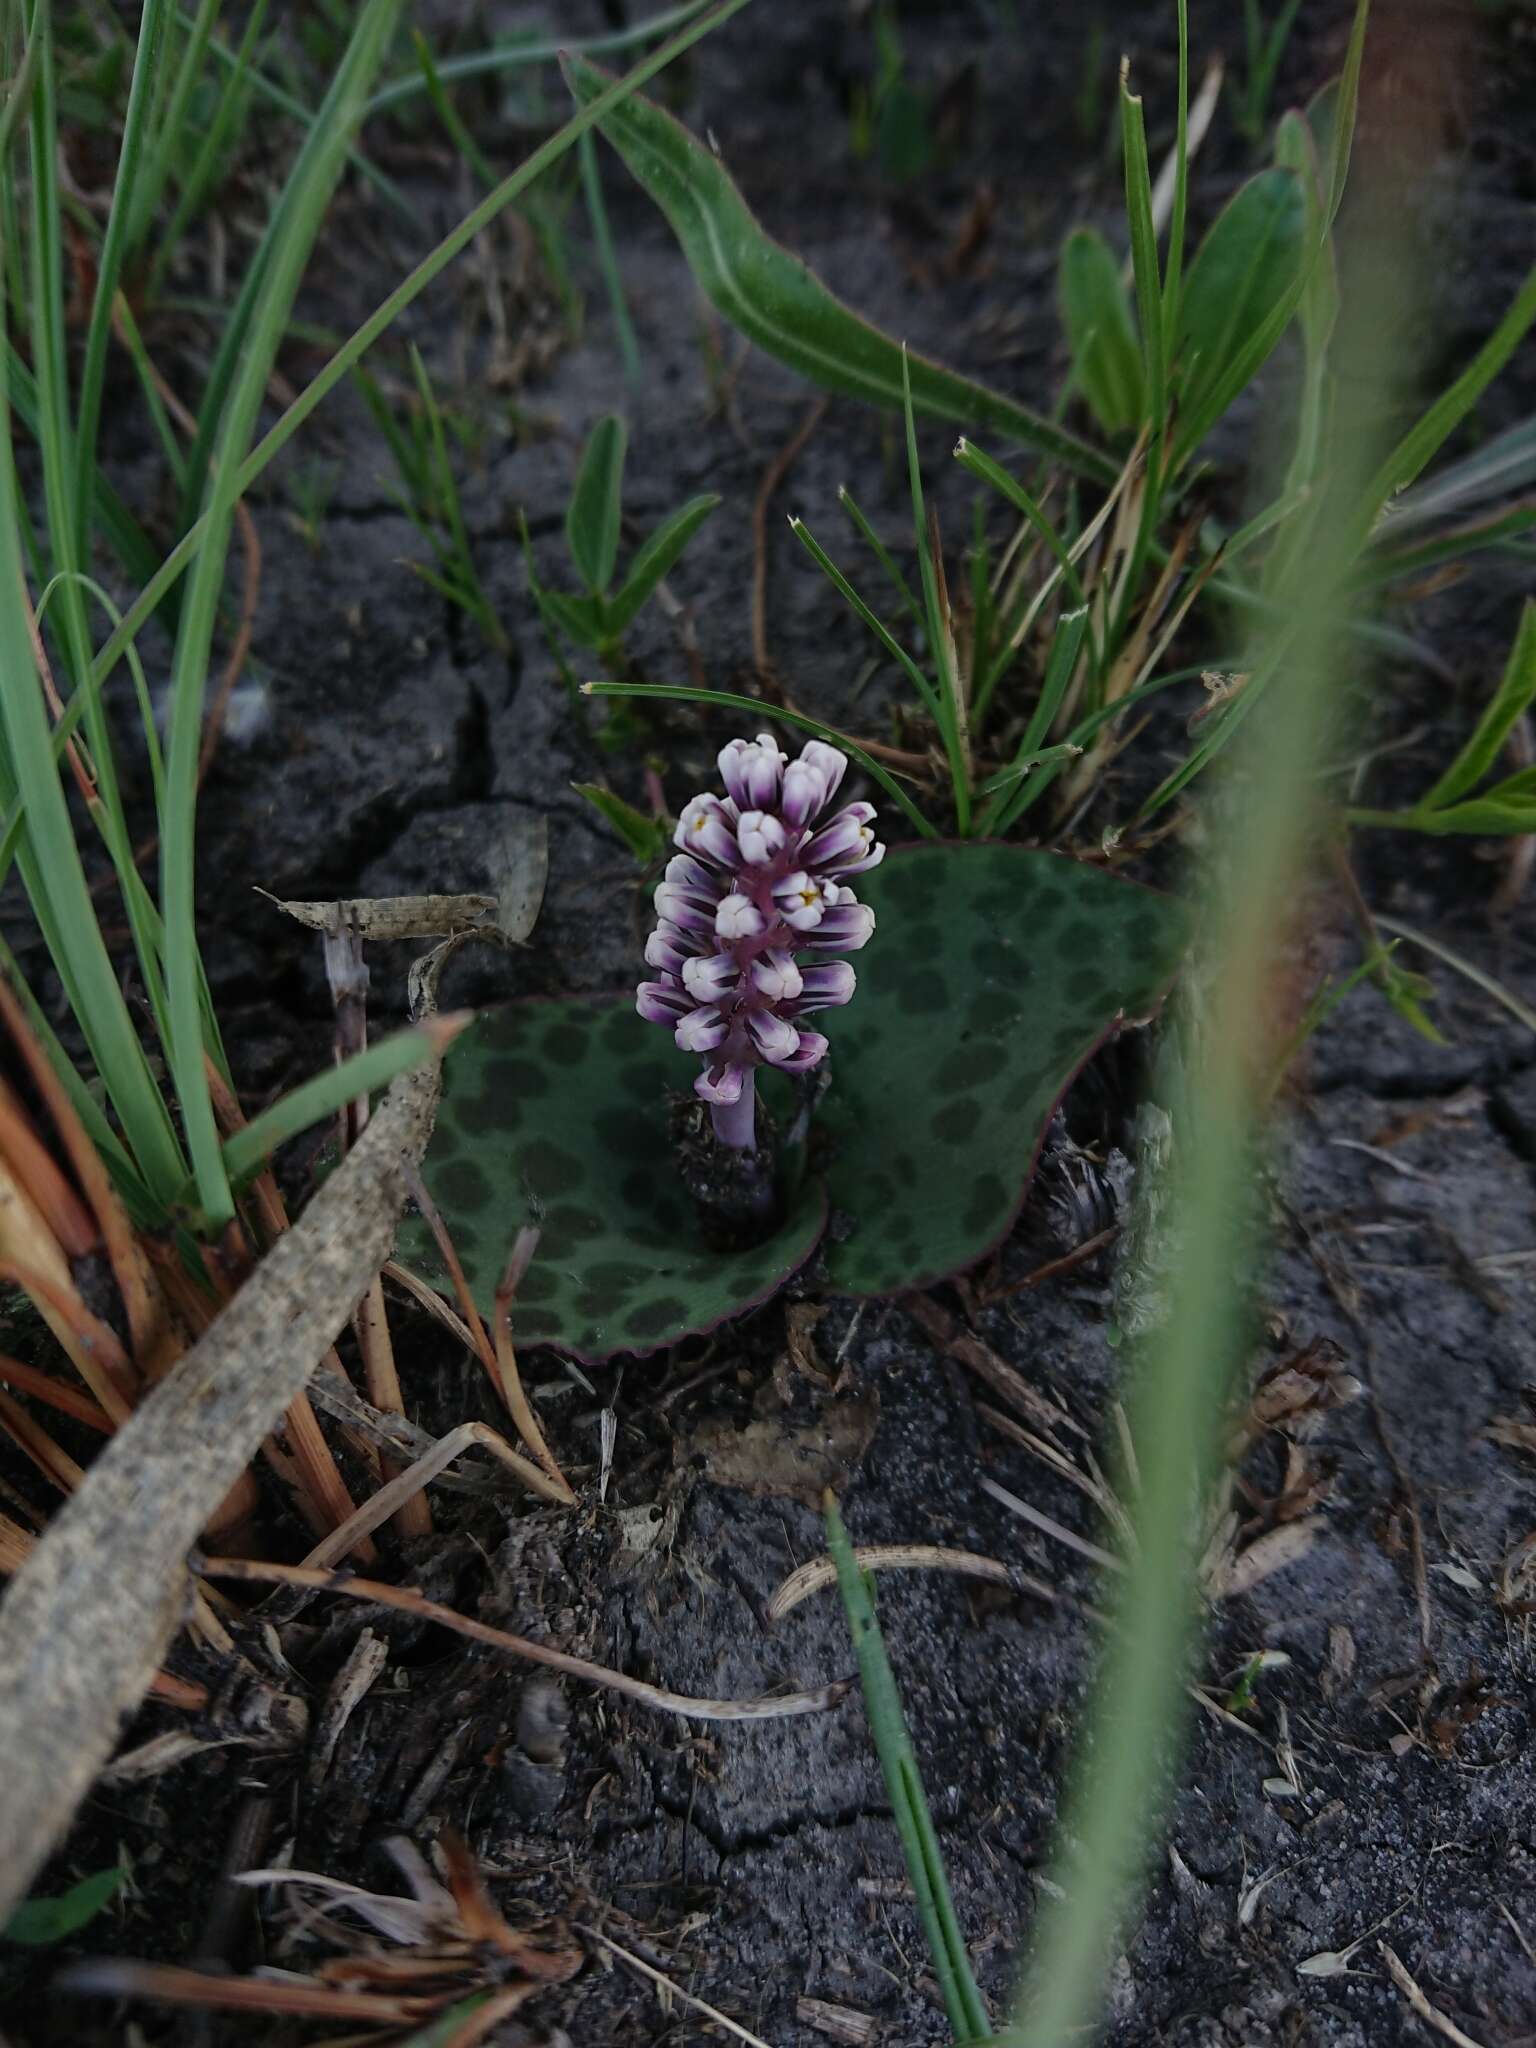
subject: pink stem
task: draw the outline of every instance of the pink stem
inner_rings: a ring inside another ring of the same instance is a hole
[[[715,1136],[724,1146],[750,1151],[755,1149],[755,1071],[749,1067],[745,1075],[740,1099],[734,1104],[711,1104],[711,1111]]]

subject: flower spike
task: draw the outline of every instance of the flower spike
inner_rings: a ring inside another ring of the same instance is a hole
[[[674,839],[678,848],[656,893],[657,926],[646,946],[646,962],[659,978],[641,983],[636,1004],[641,1015],[670,1029],[679,1047],[702,1058],[694,1092],[710,1106],[717,1137],[725,1144],[750,1151],[755,1145],[755,1070],[765,1062],[789,1073],[810,1072],[829,1051],[826,1037],[800,1027],[801,1016],[845,1004],[854,994],[855,973],[843,960],[823,957],[859,950],[874,932],[874,918],[845,880],[876,865],[885,851],[873,834],[874,807],[856,801],[827,816],[846,776],[847,758],[835,747],[812,739],[791,762],[770,733],[730,741],[717,758],[726,797],[705,791],[685,805]]]

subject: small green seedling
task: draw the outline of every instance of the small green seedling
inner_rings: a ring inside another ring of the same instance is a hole
[[[566,514],[565,531],[569,556],[585,594],[573,596],[550,589],[537,576],[525,524],[522,533],[530,587],[548,631],[593,654],[606,666],[623,663],[623,634],[721,500],[710,492],[691,498],[663,522],[634,553],[623,581],[614,589],[621,532],[623,475],[628,431],[622,418],[609,414],[596,423],[584,449]]]
[[[667,818],[647,815],[601,784],[582,783],[571,785],[621,838],[634,856],[643,866],[649,867],[664,859],[671,842],[671,823]]]
[[[83,1929],[104,1910],[129,1877],[126,1867],[110,1867],[87,1876],[62,1895],[22,1900],[0,1929],[0,1941],[31,1947],[53,1946]]]
[[[873,81],[855,86],[850,115],[850,143],[854,156],[861,161],[874,157],[883,176],[896,184],[906,183],[923,174],[934,158],[931,97],[909,80],[896,10],[890,3],[876,6],[871,19],[876,59]]]
[[[508,652],[511,642],[476,569],[449,451],[449,431],[462,446],[468,446],[473,434],[456,415],[445,413],[437,399],[417,347],[409,350],[416,398],[397,413],[374,378],[361,368],[353,373],[358,388],[395,461],[399,479],[396,495],[402,510],[431,549],[435,564],[412,562],[407,565],[448,602],[472,618],[489,643],[500,653]]]

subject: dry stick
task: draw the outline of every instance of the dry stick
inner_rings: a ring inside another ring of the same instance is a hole
[[[524,1659],[624,1695],[648,1707],[687,1718],[722,1721],[775,1719],[823,1711],[837,1704],[853,1686],[853,1679],[843,1679],[815,1689],[739,1701],[698,1698],[677,1694],[550,1647],[470,1619],[407,1588],[355,1578],[335,1572],[249,1560],[199,1558],[195,1568],[204,1575],[244,1583],[267,1584],[330,1592],[391,1608],[431,1622]]]
[[[384,1485],[340,1527],[323,1539],[303,1560],[306,1568],[330,1567],[354,1545],[358,1536],[367,1534],[387,1520],[464,1451],[479,1445],[491,1452],[538,1497],[564,1506],[574,1502],[569,1488],[561,1490],[513,1450],[497,1432],[484,1423],[472,1420],[456,1427],[424,1454]]]
[[[105,1410],[88,1395],[55,1379],[51,1375],[4,1354],[0,1354],[0,1382],[52,1407],[100,1434],[111,1434],[113,1424]]]
[[[166,1307],[107,1169],[83,1125],[49,1057],[32,1030],[21,1005],[5,977],[0,974],[0,1018],[24,1064],[33,1088],[44,1107],[99,1227],[126,1314],[134,1360],[140,1371],[153,1377],[168,1337]]]
[[[99,1237],[94,1220],[53,1155],[40,1138],[16,1093],[0,1076],[0,1150],[16,1179],[25,1187],[47,1228],[52,1232],[66,1258],[72,1262],[95,1250]]]
[[[45,1428],[8,1394],[0,1393],[0,1426],[46,1478],[62,1492],[71,1493],[77,1488],[83,1476],[82,1467],[60,1447]]]
[[[576,1498],[548,1446],[522,1384],[511,1336],[510,1307],[518,1285],[530,1262],[539,1239],[538,1229],[526,1227],[519,1231],[494,1299],[495,1350],[502,1393],[523,1442],[556,1487],[556,1497],[573,1506]]]
[[[574,1922],[574,1931],[596,1942],[674,1997],[707,2017],[749,2048],[769,2048],[769,2044],[705,2001],[688,1992],[654,1966],[591,1926]]]
[[[314,1533],[322,1534],[348,1523],[356,1508],[306,1393],[299,1394],[286,1413],[283,1426],[293,1463],[286,1476],[294,1492],[296,1505]],[[204,1062],[217,1119],[226,1138],[244,1128],[246,1120],[237,1098],[206,1053]],[[268,1223],[280,1217],[283,1229],[288,1221],[269,1168],[260,1177],[269,1184],[257,1199],[263,1218]],[[376,1563],[378,1551],[365,1537],[356,1546],[360,1562]],[[269,1462],[278,1463],[274,1446],[264,1446]]]
[[[337,1990],[321,1984],[262,1977],[234,1977],[175,1966],[144,1963],[120,1958],[101,1958],[75,1964],[55,1978],[56,1987],[74,1994],[143,1999],[157,2003],[271,2015],[290,2015],[335,2021],[352,2020],[400,2025],[432,2017],[442,2006],[442,1993],[406,1995]]]
[[[795,432],[764,473],[754,500],[752,515],[753,567],[751,594],[751,627],[753,664],[760,677],[771,671],[767,630],[767,522],[770,503],[825,414],[827,402],[823,397],[812,404]]]
[[[1117,1224],[1106,1228],[1065,1254],[1044,1263],[1017,1280],[994,1288],[978,1298],[978,1307],[986,1308],[1019,1293],[1031,1290],[1051,1279],[1065,1275],[1091,1259],[1115,1242],[1121,1227]]]
[[[71,1358],[102,1408],[120,1426],[131,1412],[124,1386],[132,1377],[129,1363],[114,1332],[87,1309],[71,1284],[62,1284],[33,1265],[11,1260],[0,1260],[0,1282],[17,1286],[31,1297],[65,1344]]]
[[[331,908],[323,940],[325,968],[336,1020],[336,1056],[340,1063],[366,1047],[366,997],[370,976],[364,959],[362,933],[346,921],[340,905]],[[370,1400],[379,1410],[404,1416],[404,1406],[381,1279],[376,1273],[353,1319]],[[414,1487],[400,1498],[396,1522],[397,1533],[405,1540],[431,1535],[433,1525],[430,1504],[424,1492]],[[339,1121],[342,1152],[349,1151],[368,1124],[370,1108],[366,1092],[346,1107]],[[399,1468],[381,1460],[381,1479],[393,1479]]]
[[[932,1570],[983,1579],[1026,1594],[1052,1605],[1065,1604],[1084,1612],[1082,1603],[1052,1585],[1013,1565],[973,1552],[921,1544],[888,1544],[856,1547],[854,1557],[861,1570]],[[768,1622],[776,1624],[808,1598],[836,1583],[836,1564],[825,1554],[799,1567],[784,1580],[770,1598],[765,1611]]]
[[[265,1166],[251,1183],[248,1193],[264,1232],[262,1248],[266,1249],[291,1226],[288,1211],[270,1166]],[[243,1111],[224,1077],[205,1054],[205,1068],[215,1112],[226,1135],[244,1125]],[[375,1448],[367,1438],[349,1431],[343,1434],[363,1461],[372,1479],[379,1478],[380,1464]],[[344,1383],[350,1392],[350,1382],[337,1352],[333,1346],[321,1362],[321,1370]]]
[[[0,1611],[0,1753],[14,1764],[0,1775],[0,1916],[6,1915],[27,1888],[115,1743],[123,1714],[140,1699],[186,1609],[185,1555],[262,1440],[300,1391],[388,1252],[404,1195],[402,1153],[419,1154],[431,1127],[435,1076],[418,1072],[397,1079],[368,1132],[181,1364],[154,1389],[96,1460],[16,1576]]]
[[[1481,2048],[1481,2044],[1466,2033],[1445,2014],[1434,2007],[1390,1946],[1381,1941],[1377,1946],[1393,1980],[1413,2010],[1427,2025],[1460,2048]]]

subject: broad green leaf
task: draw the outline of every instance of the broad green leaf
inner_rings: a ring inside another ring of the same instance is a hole
[[[614,636],[623,632],[681,555],[690,540],[721,501],[718,494],[708,493],[692,498],[669,517],[649,536],[634,555],[624,582],[607,606],[607,626]]]
[[[610,415],[598,420],[586,444],[566,516],[566,536],[573,561],[590,592],[597,597],[606,592],[616,567],[622,508],[622,481],[628,433],[622,417]]]
[[[858,883],[858,894],[877,911],[876,935],[857,957],[858,991],[829,1027],[835,1076],[819,1117],[834,1146],[827,1176],[834,1209],[849,1218],[847,1233],[826,1246],[825,1262],[834,1291],[861,1296],[920,1290],[975,1263],[1004,1239],[1018,1214],[1050,1116],[1077,1071],[1124,1019],[1144,1017],[1156,1008],[1172,977],[1186,934],[1186,915],[1179,903],[1063,856],[993,842],[900,848]]]
[[[707,1331],[774,1294],[813,1252],[827,1221],[827,1199],[819,1183],[806,1183],[779,1232],[747,1251],[721,1252],[707,1243],[674,1164],[669,1137],[670,1095],[687,1096],[699,1062],[674,1048],[665,1030],[638,1017],[627,991],[620,997],[519,1002],[487,1017],[467,1032],[444,1068],[442,1102],[422,1172],[481,1307],[488,1311],[517,1229],[534,1222],[542,1232],[536,1257],[518,1289],[512,1324],[518,1341],[549,1344],[590,1363],[624,1352],[647,1353]],[[418,1218],[401,1228],[399,1256],[446,1292],[447,1279],[430,1233]]]
[[[1071,350],[1074,375],[1101,427],[1112,435],[1133,430],[1140,425],[1146,397],[1140,345],[1116,260],[1103,236],[1091,228],[1079,228],[1069,234],[1063,246],[1058,277],[1059,307]]]
[[[1536,600],[1526,600],[1502,680],[1472,735],[1454,761],[1421,802],[1424,809],[1440,809],[1466,794],[1490,770],[1517,719],[1536,701]],[[1485,793],[1490,800],[1497,792]]]
[[[550,618],[575,645],[595,649],[604,641],[606,616],[600,600],[574,598],[541,586],[537,593],[537,600]]]
[[[1307,202],[1301,179],[1292,170],[1275,168],[1258,174],[1237,191],[1199,245],[1186,278],[1178,325],[1177,364],[1183,409],[1198,414],[1212,393],[1221,386],[1237,352],[1298,286],[1304,256]]]
[[[58,1896],[23,1900],[0,1929],[0,1940],[27,1946],[48,1946],[63,1941],[90,1923],[118,1892],[129,1874],[125,1868],[113,1867],[89,1875],[65,1893]]]
[[[825,389],[896,409],[902,406],[901,347],[838,300],[801,261],[763,231],[724,167],[679,122],[637,94],[602,117],[599,126],[673,228],[698,284],[718,310],[757,346]],[[955,423],[992,429],[1058,458],[1079,473],[1113,482],[1115,468],[1104,456],[1034,411],[921,356],[910,356],[912,399],[917,411]],[[577,58],[566,58],[563,73],[578,104],[588,105],[610,81],[599,69]]]
[[[669,834],[666,822],[641,812],[603,785],[592,783],[575,783],[572,788],[588,802],[619,835],[637,860],[647,864],[659,860],[669,846]]]

